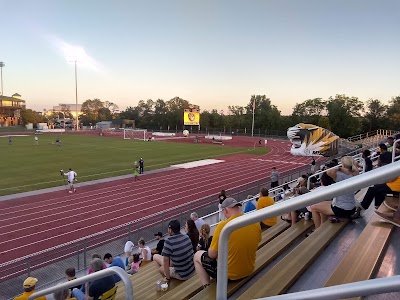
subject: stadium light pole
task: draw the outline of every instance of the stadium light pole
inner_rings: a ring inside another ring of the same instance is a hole
[[[5,65],[4,62],[0,62],[0,66],[1,80],[1,95],[4,96],[3,89],[3,81],[2,70]]]

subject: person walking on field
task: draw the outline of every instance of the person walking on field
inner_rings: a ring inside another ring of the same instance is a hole
[[[34,137],[35,145],[39,145],[39,140],[37,136]]]
[[[315,170],[315,168],[316,162],[314,158],[313,157],[311,164],[311,173],[314,174]]]
[[[276,167],[274,167],[272,168],[271,177],[271,188],[277,187],[279,184],[279,173],[276,169]]]
[[[140,158],[139,163],[139,173],[142,174],[144,173],[144,162],[143,158]]]
[[[65,177],[66,176],[67,176],[70,189],[69,192],[70,193],[76,192],[76,190],[74,186],[74,181],[76,180],[77,174],[77,173],[70,168],[68,172],[67,173],[63,173]]]
[[[134,177],[134,181],[139,180],[138,176],[139,174],[139,167],[137,161],[134,162],[133,173]]]

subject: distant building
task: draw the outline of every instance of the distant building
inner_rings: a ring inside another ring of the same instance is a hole
[[[102,122],[97,122],[96,125],[96,129],[105,129],[103,130],[109,129],[113,127],[113,122],[111,121],[100,121]]]
[[[22,100],[20,94],[15,93],[11,97],[5,96],[0,96],[0,122],[1,126],[13,126],[22,124],[22,120],[20,118],[20,111],[26,107],[25,100]]]
[[[53,108],[49,110],[44,109],[43,114],[47,116],[48,116],[55,112],[58,113],[63,113],[67,110],[70,112],[74,119],[76,118],[76,110],[78,110],[78,116],[82,115],[81,109],[82,105],[80,104],[79,103],[76,108],[76,105],[77,104],[62,104],[62,103],[56,106],[53,106]]]

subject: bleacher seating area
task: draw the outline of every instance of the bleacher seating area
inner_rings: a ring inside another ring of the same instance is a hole
[[[292,226],[287,222],[281,220],[269,229],[264,231],[256,253],[256,265],[252,274],[241,280],[228,283],[227,297],[233,299],[252,299],[284,294],[307,288],[299,287],[300,282],[306,282],[305,276],[311,277],[307,270],[317,270],[322,274],[320,279],[315,281],[315,285],[307,285],[313,287],[326,287],[366,280],[374,278],[379,270],[387,250],[391,242],[391,238],[396,226],[381,221],[378,216],[373,214],[373,206],[366,213],[362,219],[342,219],[338,222],[325,222],[311,234],[306,236],[314,226],[313,221],[302,219]],[[171,280],[167,291],[156,291],[156,282],[162,278],[153,262],[141,266],[139,272],[129,277],[133,286],[135,299],[216,299],[217,281],[213,281],[204,289],[196,273],[187,281]],[[323,255],[326,251],[342,253],[335,258],[337,262],[332,266],[325,263]],[[114,299],[125,299],[125,285],[120,281]],[[334,245],[337,238],[347,239],[347,246],[340,250],[341,245]],[[377,139],[378,134],[371,137],[367,137],[356,141],[370,145],[372,139]],[[384,213],[390,213],[389,209],[382,204],[378,211]],[[281,203],[288,203],[297,199],[293,198]],[[366,190],[360,190],[358,195],[363,195]],[[280,191],[280,187],[270,192]],[[204,221],[213,220],[214,216]],[[288,182],[292,186],[296,183]],[[386,275],[397,275],[394,273]]]

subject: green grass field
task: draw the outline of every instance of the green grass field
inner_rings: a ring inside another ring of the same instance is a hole
[[[145,170],[159,169],[175,164],[233,154],[247,153],[262,154],[266,152],[265,148],[250,149],[245,148],[199,144],[174,143],[166,142],[146,142],[107,137],[71,135],[61,135],[61,148],[51,143],[57,138],[57,135],[39,135],[39,145],[34,145],[34,136],[12,137],[12,145],[8,145],[8,137],[0,137],[0,151],[2,175],[0,182],[0,195],[4,195],[63,185],[59,170],[73,168],[78,174],[79,182],[87,181],[132,173],[133,163],[142,157],[145,161]]]

